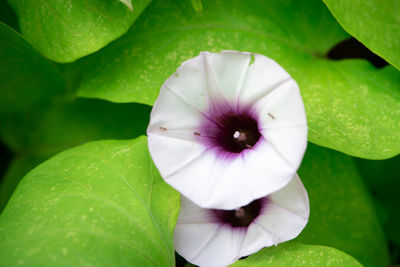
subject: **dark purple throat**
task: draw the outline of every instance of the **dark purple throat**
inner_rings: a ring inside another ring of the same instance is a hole
[[[210,211],[215,215],[218,222],[229,225],[233,227],[246,227],[250,225],[261,213],[265,205],[266,199],[264,198],[255,200],[247,205],[237,209],[233,210],[216,210],[214,209]]]
[[[208,142],[214,147],[219,147],[224,151],[234,153],[239,153],[246,149],[250,149],[257,143],[261,136],[256,119],[251,116],[249,112],[236,113],[231,110],[218,116],[211,116],[213,121],[211,122],[206,122],[211,125],[205,125],[203,132],[204,132]]]

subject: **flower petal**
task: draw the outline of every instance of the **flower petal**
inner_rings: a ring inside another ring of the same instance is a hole
[[[246,105],[250,103],[253,103],[264,96],[268,95],[270,92],[286,82],[292,80],[289,74],[278,64],[273,60],[266,57],[262,55],[256,54],[251,54],[250,56],[252,59],[244,81],[239,97],[242,104]]]
[[[220,53],[216,53],[202,52],[201,55],[203,55],[205,61],[210,73],[209,75],[213,75],[218,91],[219,89],[220,96],[224,98],[229,103],[238,103],[239,97],[240,92],[242,88],[244,80],[245,80],[251,59],[251,54],[246,52],[228,51],[224,51]]]
[[[243,154],[243,159],[245,164],[248,180],[252,187],[253,199],[260,198],[272,193],[282,188],[288,184],[293,177],[297,169],[293,168],[276,150],[276,149],[269,144],[268,140],[263,139],[258,142],[256,146],[250,149]],[[242,206],[250,202],[251,200],[242,204]]]
[[[280,128],[268,129],[262,132],[264,136],[268,141],[270,146],[274,148],[277,153],[283,159],[295,170],[299,169],[307,144],[307,126],[303,125],[299,126],[284,128]]]
[[[171,131],[175,130],[190,129],[197,129],[199,124],[202,122],[204,114],[201,112],[208,107],[208,102],[201,88],[205,77],[201,78],[201,70],[196,70],[195,68],[198,64],[189,64],[184,64],[181,68],[177,70],[177,74],[172,75],[166,82],[161,89],[159,97],[153,107],[151,114],[151,123],[149,124],[148,133],[158,132],[160,134],[167,134]],[[185,83],[188,84],[185,91],[181,88]],[[182,74],[176,75],[181,72],[185,72]],[[197,83],[198,86],[192,86]],[[184,65],[188,68],[183,68]],[[193,95],[186,95],[189,93]]]
[[[204,59],[202,55],[200,55],[182,63],[175,73],[166,80],[161,89],[160,93],[165,90],[171,90],[177,95],[179,95],[182,100],[190,105],[193,109],[198,110],[204,111],[208,109],[208,85],[207,75],[205,67]],[[156,100],[159,102],[166,102],[168,101],[160,97]],[[178,117],[174,119],[178,119]]]
[[[208,150],[202,149],[202,147],[188,142],[187,149],[180,149],[183,142],[172,140],[167,142],[176,148],[174,158],[181,157],[179,164],[167,164],[163,169],[171,171],[162,174],[166,182],[175,188],[202,208],[233,209],[245,205],[256,199],[278,190],[287,184],[292,178],[296,170],[291,167],[267,142],[261,141],[254,148],[247,151],[240,156],[234,155],[220,155],[218,151]],[[169,150],[162,144],[153,147],[160,149],[160,151],[151,151],[158,156],[163,156],[168,158],[164,162],[171,160],[172,156],[167,154]],[[170,166],[179,166],[174,169]],[[191,150],[191,154],[186,152]]]
[[[218,232],[220,228],[220,225],[211,223],[207,224],[202,223],[200,224],[177,224],[174,231],[174,240],[175,250],[183,257],[188,261],[194,263],[193,260],[195,258],[200,254],[202,249],[210,242]],[[192,242],[188,242],[189,239]]]
[[[302,102],[299,90],[296,84],[292,79],[279,87],[268,95],[258,100],[254,105],[259,118],[260,131],[263,136],[276,151],[296,170],[297,170],[302,160],[307,144],[307,131],[308,131],[304,106]]]
[[[171,136],[167,136],[154,133],[148,133],[149,150],[152,156],[153,160],[161,175],[168,183],[168,177],[175,175],[181,170],[190,166],[201,157],[205,153],[206,149],[203,145],[189,140],[189,141]],[[193,176],[197,177],[195,172]],[[174,184],[169,183],[174,187]],[[184,177],[180,178],[184,180]]]
[[[199,207],[187,198],[183,196],[181,196],[181,204],[180,211],[177,224],[181,225],[184,224],[207,224],[211,223],[213,224],[217,222],[215,218],[215,216],[210,210]]]
[[[174,233],[174,241],[177,252],[190,262],[202,266],[225,266],[232,263],[241,257],[249,255],[263,248],[287,241],[294,238],[300,233],[307,223],[309,214],[309,203],[307,193],[298,176],[296,175],[287,186],[280,190],[262,199],[262,205],[260,212],[248,226],[234,226],[234,224],[223,220],[231,220],[231,217],[218,217],[219,211],[208,209],[202,209],[185,197],[181,197],[181,209]],[[234,209],[230,216],[242,216],[235,214],[239,209]]]
[[[268,196],[268,202],[261,215],[250,226],[240,251],[240,256],[246,256],[256,252],[264,247],[278,244],[295,238],[304,228],[308,221],[309,213],[309,202],[307,193],[297,174],[286,187]]]
[[[247,204],[255,199],[252,191],[251,181],[246,171],[246,167],[242,157],[232,156],[232,158],[227,158],[225,159],[217,156],[215,168],[221,170],[213,173],[213,180],[217,181],[211,189],[210,187],[210,192],[204,206],[205,208],[212,207],[218,209],[233,209]]]
[[[236,229],[223,225],[221,225],[216,234],[201,250],[199,254],[194,258],[190,261],[196,264],[202,266],[215,266],[217,267],[230,265],[234,262],[239,259],[239,250],[245,236],[245,231],[242,229]]]
[[[232,263],[238,259],[239,251],[245,235],[246,230],[240,229],[234,229],[220,223],[216,222],[210,210],[199,208],[184,197],[181,197],[181,209],[177,224],[174,231],[174,242],[176,251],[190,262],[202,266],[226,266]]]
[[[238,207],[243,203],[250,202],[252,199],[250,188],[246,184],[246,180],[247,176],[241,159],[237,157],[230,158],[226,156],[220,156],[217,151],[208,151],[207,151],[185,165],[175,171],[164,176],[165,181],[175,188],[184,195],[203,208],[215,207],[225,209],[230,209]]]
[[[266,95],[256,101],[253,105],[256,113],[259,114],[259,124],[261,129],[278,128],[292,126],[305,125],[307,124],[305,110],[297,83],[293,80],[289,80],[278,87]]]

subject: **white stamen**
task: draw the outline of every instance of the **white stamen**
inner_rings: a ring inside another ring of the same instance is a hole
[[[235,134],[234,132],[233,136],[235,139],[239,138],[240,134],[240,132],[239,131],[235,131]]]
[[[246,217],[245,216],[245,210],[242,208],[237,208],[239,209],[235,209],[235,217],[240,218]]]

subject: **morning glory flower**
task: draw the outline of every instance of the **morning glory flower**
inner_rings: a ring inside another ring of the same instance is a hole
[[[309,202],[307,193],[297,174],[286,187],[265,197],[255,200],[243,207],[231,210],[202,209],[183,196],[181,199],[181,209],[174,232],[174,242],[176,251],[188,261],[199,266],[225,266],[231,264],[240,258],[254,253],[263,248],[278,244],[295,238],[304,228],[308,221],[309,213]]]
[[[200,55],[183,63],[172,76],[167,79],[163,85],[151,113],[150,123],[147,131],[148,135],[149,150],[154,162],[165,181],[181,193],[202,208],[231,209],[246,205],[255,199],[263,197],[284,187],[292,178],[300,165],[307,143],[307,128],[305,112],[298,86],[288,73],[274,61],[262,55],[244,52],[224,51],[219,53],[201,52]]]

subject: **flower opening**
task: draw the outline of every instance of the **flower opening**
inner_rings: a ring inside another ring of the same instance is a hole
[[[245,52],[225,51],[220,53],[203,52],[198,56],[183,63],[173,75],[166,80],[161,89],[159,97],[153,107],[147,132],[148,136],[149,150],[154,162],[165,181],[202,208],[231,210],[248,204],[254,200],[265,196],[280,189],[289,183],[300,165],[307,143],[307,127],[304,107],[298,86],[285,70],[272,60],[264,56]]]
[[[258,121],[247,112],[236,113],[231,109],[220,115],[213,117],[212,115],[205,120],[202,127],[198,130],[198,136],[205,136],[205,143],[212,147],[219,147],[219,151],[227,153],[239,153],[246,149],[250,149],[257,143],[261,136],[258,126]]]
[[[248,227],[263,211],[263,209],[269,198],[265,197],[260,199],[257,199],[245,206],[237,208],[233,210],[222,210],[212,209],[211,211],[215,216],[217,221],[223,224],[231,225],[229,226],[234,227]]]

